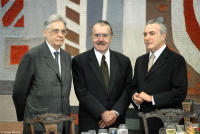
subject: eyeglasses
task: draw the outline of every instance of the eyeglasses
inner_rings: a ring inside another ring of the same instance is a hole
[[[108,38],[109,36],[109,34],[103,33],[105,34],[100,34],[96,33],[98,34],[93,34],[93,36],[96,40],[97,39],[101,37],[104,38]]]
[[[67,30],[63,29],[52,29],[51,32],[56,35],[57,34],[61,32],[62,34],[62,35],[66,36],[67,34]]]

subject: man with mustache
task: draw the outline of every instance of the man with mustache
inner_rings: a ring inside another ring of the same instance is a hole
[[[127,92],[130,87],[130,85],[132,78],[132,70],[131,63],[129,58],[117,52],[110,50],[109,47],[113,37],[113,32],[110,24],[106,21],[101,20],[96,23],[92,28],[91,35],[92,42],[94,48],[77,56],[73,58],[72,63],[72,67],[73,77],[75,92],[79,101],[79,133],[85,131],[92,130],[90,129],[97,130],[100,128],[118,127],[119,124],[125,123],[125,114],[128,107],[129,106]]]

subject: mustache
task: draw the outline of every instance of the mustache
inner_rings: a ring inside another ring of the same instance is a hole
[[[100,41],[96,43],[98,44],[96,45],[104,45],[106,44],[102,41]]]

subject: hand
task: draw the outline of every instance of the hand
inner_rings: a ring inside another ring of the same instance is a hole
[[[115,112],[116,111],[110,110],[112,111],[104,111],[101,115],[102,120],[99,122],[100,128],[108,127],[109,126],[113,124],[113,122],[114,124],[117,118],[117,116]]]
[[[143,99],[143,101],[152,102],[152,96],[151,96],[144,92],[141,92],[139,95],[139,97]]]
[[[143,99],[139,96],[141,95],[136,92],[133,96],[133,99],[136,104],[139,105],[142,103],[143,103]]]
[[[100,128],[104,128],[110,126],[108,123],[104,122],[102,121],[104,120],[100,120],[99,124]]]

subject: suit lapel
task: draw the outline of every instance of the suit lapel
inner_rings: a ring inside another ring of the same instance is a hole
[[[149,53],[145,55],[143,61],[143,73],[144,71],[147,76],[148,70],[148,65],[149,57]]]
[[[61,80],[61,79],[58,66],[55,61],[45,41],[42,45],[43,45],[44,55],[44,56],[46,60],[47,65],[55,71],[59,79]]]
[[[116,58],[112,51],[110,49],[110,78],[108,92],[108,96],[110,94],[113,88],[116,76],[117,73],[119,73],[118,67],[118,63]]]
[[[169,51],[167,47],[166,47],[157,60],[153,65],[149,72],[147,73],[146,77],[148,77],[155,72],[161,68],[166,62],[166,60],[168,56],[168,51]]]
[[[68,67],[67,66],[68,63],[66,62],[67,60],[65,55],[64,54],[63,50],[61,49],[60,48],[60,53],[61,67],[61,78],[63,82],[65,80],[66,72]]]
[[[96,56],[94,52],[94,49],[92,49],[91,51],[90,49],[88,56],[89,58],[88,63],[92,69],[92,70],[94,73],[97,79],[100,83],[103,88],[107,93],[106,89],[107,90],[105,85],[104,82],[102,74],[97,60]]]

